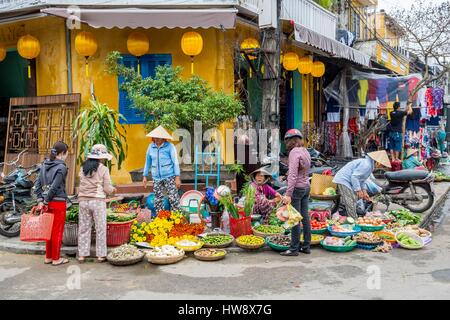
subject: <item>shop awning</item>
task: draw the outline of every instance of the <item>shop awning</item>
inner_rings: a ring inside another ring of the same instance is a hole
[[[66,8],[48,8],[40,10],[41,12],[64,18],[71,18],[87,24],[95,28],[145,28],[218,28],[233,29],[235,25],[237,10],[233,8],[225,9],[145,9],[134,8],[114,9],[94,9],[82,8],[77,12],[72,12]]]
[[[367,55],[344,44],[336,40],[327,37],[307,28],[297,24],[295,26],[295,40],[300,43],[307,45],[325,52],[331,57],[333,57],[345,59],[367,67],[370,66],[370,56]]]

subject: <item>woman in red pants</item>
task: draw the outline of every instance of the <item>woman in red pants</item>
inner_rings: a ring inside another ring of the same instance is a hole
[[[66,204],[67,196],[65,188],[67,172],[65,161],[68,155],[68,146],[61,141],[56,142],[51,150],[49,158],[45,160],[41,168],[40,174],[35,183],[38,207],[41,211],[47,205],[48,212],[54,214],[54,219],[50,241],[46,241],[46,253],[45,264],[59,265],[64,264],[70,261],[60,257],[60,251],[61,247],[66,215]]]

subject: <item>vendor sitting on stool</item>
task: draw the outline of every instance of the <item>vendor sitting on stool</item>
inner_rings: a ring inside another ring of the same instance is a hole
[[[264,168],[260,168],[251,173],[252,181],[252,186],[254,186],[256,190],[255,199],[255,203],[253,211],[253,214],[258,214],[262,215],[263,222],[267,223],[269,217],[275,207],[277,202],[281,201],[281,195],[272,188],[268,183],[271,178],[271,174]]]
[[[424,167],[422,162],[417,159],[418,151],[417,149],[410,148],[407,152],[405,159],[403,160],[402,167],[405,171],[405,169],[409,169],[426,170],[426,168]]]

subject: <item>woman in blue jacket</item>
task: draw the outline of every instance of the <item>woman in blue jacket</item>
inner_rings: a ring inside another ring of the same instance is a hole
[[[180,198],[179,197],[178,190],[181,185],[179,164],[175,147],[172,143],[168,142],[168,140],[173,140],[172,136],[161,126],[159,126],[148,134],[147,136],[152,138],[152,143],[149,145],[146,156],[146,161],[143,174],[143,184],[145,189],[147,185],[147,178],[150,171],[154,182],[153,190],[155,195],[154,204],[157,213],[163,209],[163,203],[164,195],[167,194],[172,210],[178,210]]]

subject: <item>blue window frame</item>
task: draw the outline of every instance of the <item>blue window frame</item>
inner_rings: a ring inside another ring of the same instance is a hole
[[[126,91],[120,89],[120,87],[124,81],[123,77],[118,77],[119,91],[119,111],[128,121],[119,120],[120,123],[125,124],[145,124],[146,122],[143,115],[139,114],[137,110],[133,108],[132,101],[128,99]],[[156,72],[156,67],[162,65],[172,65],[172,58],[171,54],[148,54],[140,57],[140,70],[142,78],[154,77]],[[138,58],[131,55],[122,55],[122,63],[127,67],[132,67],[137,71]]]

